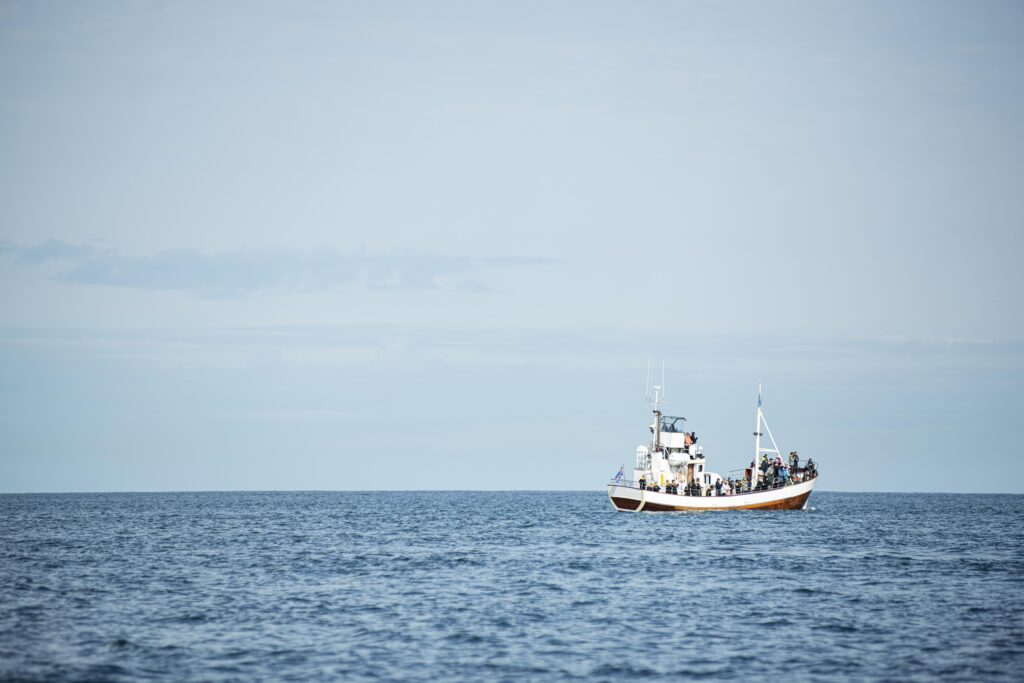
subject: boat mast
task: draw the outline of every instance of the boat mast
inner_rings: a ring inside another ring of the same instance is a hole
[[[661,418],[660,403],[665,402],[663,396],[663,389],[665,385],[665,370],[664,359],[662,362],[662,385],[651,385],[652,365],[653,361],[649,357],[646,396],[646,400],[650,401],[653,405],[653,411],[655,416],[654,441],[654,452],[659,452],[661,448],[660,439],[660,430]]]
[[[758,397],[755,430],[755,452],[754,467],[757,468],[759,459],[762,453],[772,453],[781,456],[780,452],[772,434],[769,426],[764,416],[762,408],[762,386],[763,382],[759,380],[758,385]],[[772,448],[763,448],[760,446],[762,433],[761,428],[762,424],[767,432]]]
[[[762,418],[762,381],[758,381],[758,395],[754,435],[755,437],[755,455],[753,463],[753,467],[755,472],[759,465],[759,459],[761,454],[760,441],[761,434],[760,429]]]

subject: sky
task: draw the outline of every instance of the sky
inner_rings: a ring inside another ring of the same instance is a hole
[[[757,380],[765,380],[765,414],[781,448],[818,461],[826,490],[1024,493],[1019,437],[1024,393],[1024,9],[1020,2],[146,2],[0,2],[0,492],[321,489],[600,489],[649,437],[650,407],[643,401],[648,359],[664,360],[668,413],[686,416],[715,472],[741,468],[751,458]]]

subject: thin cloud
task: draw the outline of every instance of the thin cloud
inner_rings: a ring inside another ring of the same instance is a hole
[[[345,251],[329,247],[301,250],[278,248],[242,248],[228,251],[206,252],[196,249],[167,250],[148,255],[128,255],[115,248],[101,248],[88,244],[73,244],[51,239],[37,245],[25,246],[7,242],[0,243],[0,253],[13,254],[15,263],[27,266],[55,265],[54,280],[70,283],[150,290],[187,291],[210,297],[232,297],[272,290],[319,291],[349,287],[383,290],[409,290],[449,289],[479,292],[488,288],[478,277],[483,271],[548,264],[550,259],[530,257],[506,257],[482,258],[443,255],[405,250],[383,252]]]

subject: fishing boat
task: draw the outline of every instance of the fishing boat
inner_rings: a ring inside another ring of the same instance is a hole
[[[608,485],[608,496],[613,506],[619,511],[648,512],[760,509],[765,510],[804,510],[818,478],[818,467],[811,459],[801,469],[799,458],[794,450],[784,462],[764,415],[762,385],[759,381],[754,440],[754,457],[749,467],[733,471],[726,476],[707,470],[703,447],[697,445],[697,433],[685,431],[686,417],[665,415],[662,411],[664,378],[662,385],[651,386],[649,370],[648,379],[648,399],[653,404],[654,422],[650,426],[652,437],[650,444],[638,446],[631,480],[625,479],[624,466]]]

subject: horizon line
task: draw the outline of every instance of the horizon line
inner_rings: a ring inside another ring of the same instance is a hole
[[[265,494],[288,493],[600,493],[599,489],[400,489],[177,489],[155,490],[91,490],[69,491],[0,491],[0,496],[37,495],[101,495],[207,493],[256,493]],[[1024,492],[976,491],[971,492],[957,491],[889,491],[867,490],[823,490],[817,493],[866,494],[931,495],[1010,495],[1021,496]]]

